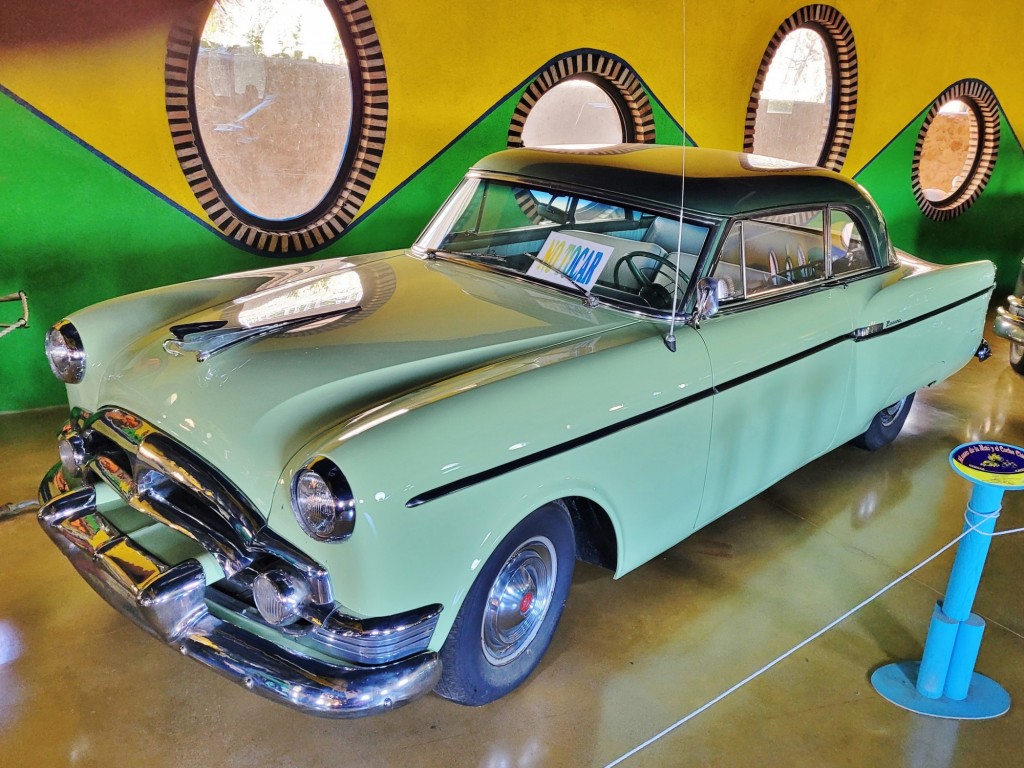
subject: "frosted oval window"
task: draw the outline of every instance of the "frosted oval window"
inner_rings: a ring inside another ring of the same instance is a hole
[[[195,111],[201,138],[218,181],[234,203],[254,217],[276,220],[299,218],[317,207],[328,195],[337,178],[347,146],[352,117],[352,85],[344,47],[331,13],[321,0],[294,0],[272,3],[261,0],[217,0],[202,33],[194,77]]]
[[[620,143],[624,140],[623,123],[618,107],[606,90],[595,83],[583,78],[571,78],[558,83],[543,94],[533,107],[526,119],[522,133],[522,141],[525,146],[608,144]]]
[[[818,164],[829,132],[832,101],[832,62],[822,35],[809,28],[800,28],[787,35],[769,65],[761,93],[754,131],[753,153],[778,157],[810,165]]]
[[[168,121],[178,160],[193,191],[216,228],[243,245],[259,251],[284,254],[318,248],[341,234],[360,209],[380,162],[385,134],[388,102],[386,76],[379,43],[365,0],[220,0],[199,6],[170,29],[166,63]]]
[[[801,8],[781,24],[766,48],[748,102],[744,147],[746,152],[839,170],[842,166],[851,140],[857,100],[857,66],[855,45],[852,30],[840,12],[830,6],[817,4]]]
[[[522,94],[509,126],[508,147],[567,145],[593,145],[595,149],[622,142],[633,143],[650,143],[655,141],[655,128],[651,106],[642,81],[624,61],[604,52],[582,50],[558,57],[540,70]]]

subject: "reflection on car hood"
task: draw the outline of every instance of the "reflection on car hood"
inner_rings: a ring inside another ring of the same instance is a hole
[[[501,359],[634,322],[630,317],[609,309],[584,307],[578,297],[467,266],[400,255],[386,258],[327,261],[216,279],[237,282],[238,298],[164,323],[145,332],[101,369],[115,372],[102,380],[97,405],[110,404],[129,409],[170,434],[222,469],[260,506],[267,505],[282,467],[314,433],[423,385]],[[239,332],[244,337],[204,357],[205,343]],[[209,289],[209,280],[181,286],[184,304],[189,290]]]

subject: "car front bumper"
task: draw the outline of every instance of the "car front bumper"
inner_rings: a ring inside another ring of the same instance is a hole
[[[205,601],[206,581],[202,566],[193,558],[172,566],[165,564],[124,535],[97,510],[95,490],[89,486],[52,495],[52,487],[40,495],[45,501],[38,515],[43,529],[90,585],[112,606],[152,635],[259,695],[310,714],[335,718],[359,717],[389,710],[431,691],[440,677],[441,663],[436,653],[424,651],[395,662],[365,666],[329,663],[290,650],[211,614]]]
[[[1011,295],[1008,299],[1007,307],[997,307],[994,330],[996,334],[1018,344],[1024,344],[1024,300],[1020,297]]]

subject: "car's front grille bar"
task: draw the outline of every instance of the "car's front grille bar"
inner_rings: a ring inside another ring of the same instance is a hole
[[[86,466],[109,485],[132,507],[195,540],[214,556],[227,576],[232,576],[246,567],[261,553],[274,555],[298,571],[309,582],[313,601],[323,606],[334,602],[327,571],[268,528],[265,519],[239,490],[174,441],[135,415],[119,409],[106,409],[83,421],[78,427],[90,456]]]

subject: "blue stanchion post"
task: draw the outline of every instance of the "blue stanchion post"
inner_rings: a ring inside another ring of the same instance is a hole
[[[959,544],[943,600],[937,603],[933,612],[921,661],[907,661],[884,665],[871,674],[872,685],[883,697],[911,711],[934,716],[961,719],[980,719],[996,717],[1009,710],[1010,695],[996,682],[974,671],[985,627],[984,620],[971,612],[1001,507],[1004,491],[1024,488],[1024,449],[1000,443],[969,443],[958,447],[949,455],[953,469],[974,484],[965,519],[964,534]]]

